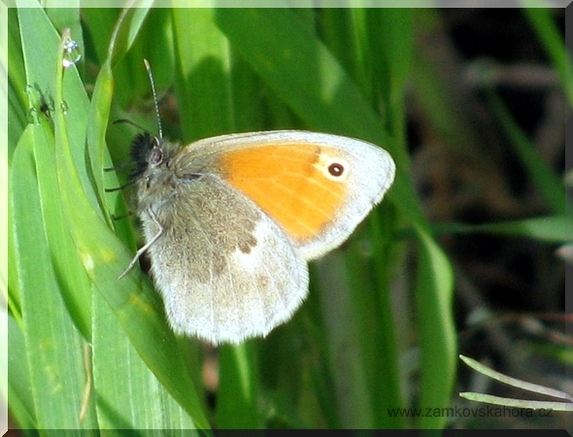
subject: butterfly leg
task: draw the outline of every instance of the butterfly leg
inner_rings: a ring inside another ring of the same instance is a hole
[[[156,242],[159,237],[163,234],[164,230],[163,226],[158,222],[154,213],[150,208],[148,211],[147,211],[152,219],[159,228],[158,232],[143,246],[137,251],[134,257],[128,266],[123,273],[117,279],[121,279],[126,276],[133,267],[143,253]]]

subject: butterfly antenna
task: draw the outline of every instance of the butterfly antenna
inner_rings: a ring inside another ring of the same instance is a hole
[[[144,58],[145,69],[146,68],[148,75],[150,81],[154,104],[155,111],[158,124],[158,128],[159,138],[163,138],[161,122],[159,112],[159,106],[156,91],[154,80],[151,68],[149,62]]]

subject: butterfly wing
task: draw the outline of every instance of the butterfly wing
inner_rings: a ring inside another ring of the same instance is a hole
[[[364,218],[375,204],[379,203],[393,181],[395,173],[395,165],[389,154],[381,148],[363,141],[333,135],[300,131],[268,131],[254,133],[225,135],[200,141],[186,146],[192,153],[180,155],[182,160],[179,164],[182,168],[186,166],[186,156],[196,158],[201,157],[209,168],[219,174],[225,182],[251,199],[266,213],[275,220],[292,241],[300,256],[308,260],[316,258],[341,244]]]
[[[190,180],[178,180],[174,196],[168,204],[152,205],[157,222],[163,227],[163,233],[149,249],[153,277],[163,297],[169,322],[176,332],[196,336],[216,344],[223,342],[237,343],[246,338],[265,335],[273,328],[290,317],[307,294],[308,276],[306,262],[297,254],[283,231],[254,203],[214,174],[206,174]],[[159,228],[149,213],[144,210],[140,214],[147,242],[157,234]]]

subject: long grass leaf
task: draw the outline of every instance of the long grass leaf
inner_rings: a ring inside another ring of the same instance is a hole
[[[22,300],[23,330],[26,343],[26,351],[37,423],[36,428],[71,428],[92,427],[94,418],[91,414],[81,422],[82,395],[87,380],[83,366],[83,353],[82,338],[72,322],[61,298],[58,282],[51,262],[50,249],[45,232],[45,225],[41,213],[41,201],[35,173],[33,147],[54,147],[45,138],[41,127],[30,126],[23,135],[14,156],[11,181],[11,202],[13,229],[15,233],[13,253],[17,260],[18,277]],[[42,401],[49,398],[50,402]]]

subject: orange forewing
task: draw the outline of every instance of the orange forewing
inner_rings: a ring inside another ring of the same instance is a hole
[[[316,145],[286,142],[281,144],[254,148],[245,148],[227,152],[218,158],[218,163],[228,183],[248,196],[266,213],[277,221],[289,236],[298,242],[308,241],[320,233],[323,226],[333,220],[337,210],[346,199],[346,186],[343,182],[328,179],[316,165],[325,148]]]

